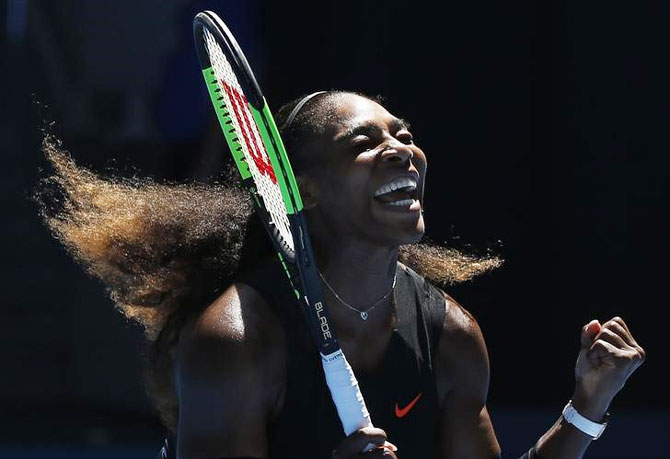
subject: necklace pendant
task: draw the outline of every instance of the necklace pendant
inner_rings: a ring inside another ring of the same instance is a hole
[[[367,320],[368,316],[368,313],[364,311],[362,311],[361,310],[360,315],[362,319],[363,320]]]

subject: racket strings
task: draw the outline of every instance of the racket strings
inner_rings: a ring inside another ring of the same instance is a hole
[[[209,58],[216,77],[222,104],[226,111],[236,135],[239,146],[237,150],[242,152],[256,186],[256,191],[261,198],[270,218],[270,222],[273,227],[273,234],[284,248],[293,253],[294,249],[293,238],[282,192],[261,136],[239,82],[230,64],[212,35],[207,29],[203,29],[203,36]]]

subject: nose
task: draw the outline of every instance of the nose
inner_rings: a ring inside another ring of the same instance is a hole
[[[414,153],[409,147],[403,144],[398,143],[390,145],[383,149],[380,155],[383,162],[392,163],[402,163],[410,161],[413,157]]]

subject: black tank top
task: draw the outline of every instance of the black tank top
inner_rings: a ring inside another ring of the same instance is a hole
[[[435,376],[435,355],[446,312],[444,295],[409,268],[398,262],[395,294],[396,310],[396,325],[382,361],[374,373],[357,373],[356,375],[374,425],[386,430],[390,441],[398,446],[401,457],[414,458],[432,458],[436,456],[436,429],[439,411]],[[265,299],[280,320],[287,341],[287,372],[286,393],[282,411],[269,428],[270,457],[274,459],[330,458],[332,451],[345,436],[326,385],[318,351],[312,340],[304,318],[279,262],[269,262],[245,276],[240,277],[239,281],[251,286]]]
[[[436,457],[437,429],[439,410],[435,374],[435,356],[446,313],[445,300],[441,292],[408,267],[398,262],[395,293],[396,325],[381,363],[373,373],[357,373],[356,375],[374,425],[385,430],[390,441],[398,447],[400,457],[428,459]],[[318,351],[311,337],[298,303],[279,262],[271,260],[238,277],[237,281],[251,286],[263,297],[282,324],[287,346],[287,371],[286,392],[282,411],[269,427],[269,457],[273,459],[329,459],[334,449],[345,435],[326,385]]]

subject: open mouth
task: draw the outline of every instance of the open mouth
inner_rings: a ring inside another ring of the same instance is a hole
[[[374,193],[374,198],[382,203],[399,207],[403,207],[412,206],[416,200],[418,205],[417,186],[417,180],[412,177],[401,177],[386,183],[379,187]]]

